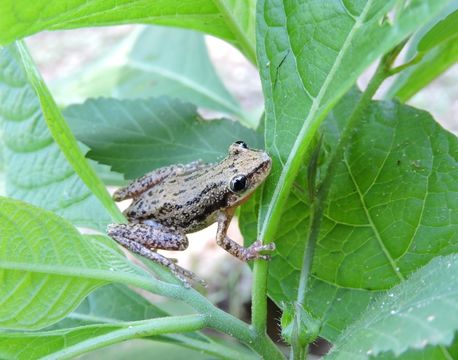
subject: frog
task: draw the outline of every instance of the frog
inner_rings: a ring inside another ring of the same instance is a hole
[[[107,229],[108,235],[122,246],[135,253],[167,267],[186,287],[190,287],[189,281],[197,281],[205,285],[194,273],[179,266],[176,260],[168,258],[158,253],[157,250],[185,250],[188,246],[187,234],[201,230],[217,222],[216,243],[229,253],[242,261],[260,260],[269,260],[271,255],[263,253],[275,251],[275,243],[263,244],[261,240],[257,240],[248,247],[244,247],[227,236],[227,230],[237,208],[245,202],[264,181],[270,173],[272,162],[270,157],[265,151],[251,148],[243,141],[236,141],[230,145],[227,156],[218,163],[205,163],[199,160],[186,164],[174,164],[156,169],[134,180],[128,185],[117,190],[113,195],[114,201],[133,200],[124,213],[128,222],[124,224],[110,224]]]

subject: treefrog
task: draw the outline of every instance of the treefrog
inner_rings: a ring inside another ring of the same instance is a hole
[[[244,141],[238,141],[230,145],[227,157],[215,164],[205,164],[200,161],[195,161],[185,165],[178,164],[159,168],[135,180],[125,187],[117,190],[113,196],[115,201],[130,199],[134,200],[123,213],[128,220],[128,224],[112,224],[108,226],[107,232],[109,236],[128,249],[167,267],[183,282],[186,287],[190,286],[188,281],[198,278],[191,272],[178,266],[175,261],[157,253],[156,249],[173,250],[185,250],[188,245],[187,233],[198,231],[215,222],[218,223],[216,238],[217,244],[234,256],[244,261],[259,259],[269,260],[270,256],[259,253],[263,251],[271,251],[275,249],[274,242],[264,245],[258,240],[248,247],[241,246],[226,235],[229,224],[237,207],[242,204],[267,177],[271,168],[271,159],[267,153],[261,150],[250,149]]]

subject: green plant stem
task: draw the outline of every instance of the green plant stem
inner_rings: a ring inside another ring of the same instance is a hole
[[[308,346],[303,347],[299,345],[294,345],[294,342],[292,345],[289,359],[292,360],[306,360],[308,356]]]
[[[404,64],[398,66],[389,70],[389,76],[394,75],[410,67],[419,63],[423,58],[425,54],[423,53],[419,53],[411,60]]]
[[[113,331],[107,334],[96,336],[90,339],[86,340],[65,348],[48,356],[41,358],[46,360],[57,359],[70,359],[89,351],[126,340],[170,333],[175,333],[190,332],[198,330],[205,326],[206,319],[204,315],[187,315],[185,316],[178,316],[161,318],[157,318],[150,320],[127,323],[125,328]]]
[[[283,355],[279,349],[265,333],[257,333],[253,330],[245,323],[238,319],[219,309],[212,304],[204,297],[196,291],[184,288],[180,286],[179,295],[177,298],[186,302],[194,308],[198,312],[207,316],[206,326],[222,332],[233,337],[246,344],[264,358],[275,359],[282,359]]]
[[[264,333],[266,328],[267,318],[267,281],[268,265],[265,261],[259,260],[254,263],[253,269],[252,292],[252,326],[254,330],[258,333]]]
[[[209,302],[209,300],[193,289],[187,289],[182,286],[166,285],[167,288],[157,292],[157,287],[143,283],[141,288],[180,300],[186,302],[201,314],[205,314],[206,318],[206,326],[219,331],[237,339],[251,348],[264,358],[275,359],[282,359],[283,355],[279,349],[265,333],[257,333],[253,330],[247,324],[242,321],[219,309]]]
[[[311,268],[320,226],[321,222],[321,216],[318,215],[323,212],[322,203],[319,201],[315,201],[312,205],[310,221],[310,233],[309,237],[307,241],[306,248],[304,253],[299,283],[297,302],[301,307],[304,304],[306,291],[307,291],[308,281]]]

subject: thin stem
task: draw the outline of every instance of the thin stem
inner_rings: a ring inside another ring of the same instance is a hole
[[[267,281],[268,265],[264,260],[255,261],[253,269],[252,292],[252,326],[254,330],[258,333],[263,333],[266,331],[267,317]]]
[[[187,315],[185,316],[180,316],[160,318],[144,321],[128,323],[125,328],[117,330],[98,336],[89,339],[63,349],[48,356],[41,358],[46,360],[57,359],[70,359],[87,352],[105,346],[121,342],[126,340],[169,333],[186,332],[190,332],[198,330],[204,327],[206,322],[206,317],[203,315]]]
[[[297,301],[298,306],[302,307],[304,302],[307,289],[309,275],[312,265],[316,242],[318,237],[321,220],[322,208],[323,203],[316,200],[316,178],[318,163],[318,159],[322,142],[322,137],[318,143],[314,152],[311,157],[309,166],[308,167],[308,192],[311,205],[309,227],[309,236],[303,258],[299,282]]]
[[[297,300],[297,302],[301,307],[304,303],[305,299],[305,295],[307,291],[308,283],[309,276],[312,265],[316,242],[318,237],[321,220],[321,215],[323,211],[323,207],[322,202],[318,201],[312,204],[311,215],[309,225],[310,232],[303,258],[302,266],[300,276]]]
[[[420,62],[423,58],[425,54],[426,53],[419,53],[411,60],[406,63],[403,64],[389,70],[389,76],[394,75]]]

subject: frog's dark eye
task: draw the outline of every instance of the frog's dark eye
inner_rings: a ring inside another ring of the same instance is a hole
[[[248,149],[248,145],[243,141],[237,141],[233,144],[236,144],[245,149]]]
[[[237,175],[231,179],[230,183],[230,187],[231,191],[236,192],[234,193],[240,192],[246,189],[247,183],[247,179],[245,175]]]

